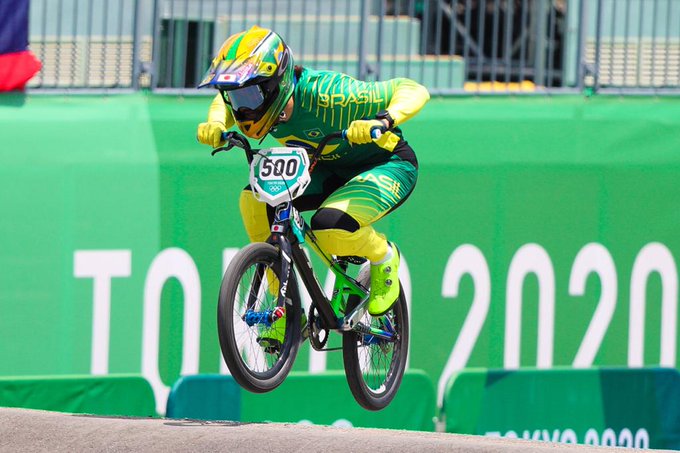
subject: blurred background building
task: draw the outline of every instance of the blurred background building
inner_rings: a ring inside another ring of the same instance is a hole
[[[339,70],[361,79],[383,79],[404,75],[424,83],[434,93],[542,92],[579,91],[585,88],[631,92],[678,92],[680,85],[680,0],[256,0],[33,0],[30,12],[30,45],[45,67],[29,86],[34,89],[135,89],[192,90],[209,64],[209,60],[227,36],[256,24],[277,30],[295,52],[296,62],[317,68]]]

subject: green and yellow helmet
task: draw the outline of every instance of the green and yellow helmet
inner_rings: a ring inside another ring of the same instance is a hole
[[[224,43],[211,65],[198,88],[213,86],[221,92],[226,103],[230,105],[235,120],[242,132],[250,138],[259,139],[266,135],[276,122],[293,92],[294,86],[294,65],[291,51],[279,35],[268,29],[255,26],[247,31],[230,36]]]

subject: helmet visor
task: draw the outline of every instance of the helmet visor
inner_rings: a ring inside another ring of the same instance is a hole
[[[229,102],[234,110],[238,110],[243,109],[254,110],[262,106],[266,99],[265,94],[259,85],[251,85],[249,86],[223,92],[223,96],[227,97]]]

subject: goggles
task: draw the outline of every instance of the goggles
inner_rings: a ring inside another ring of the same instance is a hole
[[[223,99],[231,106],[234,116],[237,121],[259,121],[276,98],[279,92],[279,78],[274,77],[261,83],[231,90],[220,89]]]
[[[265,94],[259,85],[252,85],[234,90],[222,91],[222,95],[230,104],[234,110],[246,109],[251,110],[255,110],[261,106],[262,106],[266,99]]]

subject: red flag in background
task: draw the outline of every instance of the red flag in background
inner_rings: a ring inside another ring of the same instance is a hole
[[[41,63],[28,48],[28,26],[29,0],[0,0],[0,91],[22,90],[26,84],[41,68]]]

